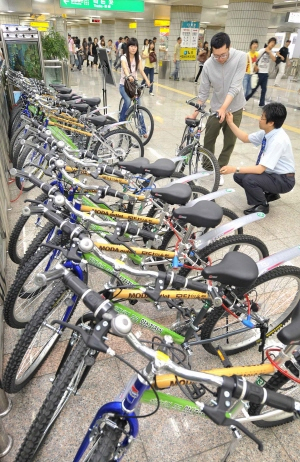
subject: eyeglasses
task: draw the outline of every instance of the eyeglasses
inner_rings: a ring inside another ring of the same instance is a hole
[[[215,60],[224,59],[228,56],[229,53],[227,52],[228,53],[224,53],[220,55],[216,55],[212,54],[212,55]]]

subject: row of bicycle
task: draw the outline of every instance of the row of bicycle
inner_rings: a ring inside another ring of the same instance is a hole
[[[298,352],[300,313],[299,294],[300,268],[285,264],[300,254],[298,246],[270,256],[263,241],[244,233],[247,224],[264,219],[263,213],[238,218],[233,212],[218,205],[215,200],[235,190],[222,190],[210,193],[196,183],[209,176],[208,169],[186,177],[176,172],[177,160],[161,159],[153,163],[141,156],[133,160],[118,160],[118,165],[108,165],[99,152],[69,148],[69,143],[65,143],[33,117],[27,117],[19,148],[15,146],[14,127],[11,134],[11,151],[32,150],[25,163],[11,172],[19,178],[22,189],[40,188],[42,192],[25,207],[12,232],[9,244],[9,255],[19,268],[5,300],[4,316],[8,326],[23,330],[5,369],[3,385],[7,392],[16,393],[26,386],[45,362],[66,345],[51,388],[32,424],[15,460],[22,462],[34,460],[62,411],[76,395],[95,365],[97,355],[110,355],[127,364],[126,356],[122,356],[124,342],[149,362],[139,371],[132,365],[134,375],[116,397],[100,407],[95,403],[96,413],[75,456],[74,461],[100,461],[121,460],[138,436],[139,418],[144,417],[140,403],[155,404],[155,413],[159,406],[208,417],[217,425],[232,426],[252,439],[262,450],[262,443],[242,423],[249,421],[264,428],[293,421],[299,414],[300,404],[297,400],[300,361]],[[199,345],[224,365],[231,365],[228,356],[252,348],[261,348],[262,364],[252,366],[217,368],[202,373],[193,369],[192,354],[202,357]],[[178,384],[187,398],[183,400],[158,390],[167,388]],[[247,381],[243,376],[257,376],[256,384]],[[105,383],[113,388],[112,377],[105,377]],[[114,336],[120,337],[122,342],[114,343]],[[143,339],[137,336],[135,324]]]

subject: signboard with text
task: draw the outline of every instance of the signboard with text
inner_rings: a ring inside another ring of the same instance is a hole
[[[197,49],[195,48],[190,48],[184,47],[186,48],[181,47],[180,52],[180,60],[183,61],[195,61],[197,56]]]
[[[60,8],[84,9],[88,9],[102,11],[113,11],[136,12],[144,12],[144,0],[89,0],[60,0]]]
[[[183,21],[181,24],[181,29],[180,36],[182,39],[181,47],[184,48],[197,48],[198,42],[199,27],[200,23],[199,22],[191,21]]]

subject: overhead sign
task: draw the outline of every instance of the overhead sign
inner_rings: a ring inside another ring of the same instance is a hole
[[[180,60],[185,61],[195,61],[197,56],[197,49],[195,48],[190,48],[184,47],[186,48],[181,47],[180,52]]]
[[[169,35],[169,27],[165,28],[160,28],[160,34],[167,35]]]
[[[199,22],[191,21],[183,21],[181,24],[181,31],[180,36],[182,39],[181,47],[186,48],[197,48],[198,42],[199,27],[200,23]]]
[[[30,22],[30,26],[40,31],[47,31],[49,27],[49,23],[47,22]]]
[[[137,27],[137,23],[135,22],[131,22],[133,23],[129,23],[129,29],[136,29]]]
[[[144,12],[144,0],[60,0],[60,7],[63,8],[82,9],[86,9],[102,11],[113,11],[136,12]]]
[[[100,18],[90,18],[90,23],[102,24],[102,19]]]
[[[300,12],[289,12],[291,13],[287,13],[286,22],[299,23],[300,23]]]
[[[154,26],[163,27],[170,26],[170,20],[154,20]]]

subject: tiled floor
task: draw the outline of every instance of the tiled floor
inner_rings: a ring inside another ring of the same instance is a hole
[[[225,452],[230,436],[228,429],[217,427],[208,420],[181,414],[174,414],[166,410],[160,410],[156,415],[140,421],[141,432],[138,440],[124,460],[128,462],[159,462],[164,461],[181,462],[220,461]],[[93,368],[78,396],[72,399],[55,425],[45,445],[36,460],[40,462],[72,461],[80,440],[88,427],[95,410],[94,403],[98,406],[114,397],[131,374],[130,370],[117,360],[104,358],[100,359]],[[153,160],[164,157],[173,158],[184,128],[184,117],[192,112],[185,100],[195,95],[197,88],[192,82],[161,80],[154,87],[154,98],[145,93],[143,104],[149,108],[154,115],[155,127],[153,138],[146,148],[145,155]],[[247,226],[247,233],[260,237],[267,245],[271,253],[300,243],[300,210],[299,205],[300,189],[297,183],[294,190],[271,205],[269,215],[259,223]],[[51,385],[50,380],[64,345],[61,341],[56,351],[49,358],[34,380],[20,394],[12,396],[13,408],[4,421],[6,427],[14,438],[14,446],[10,454],[4,458],[4,462],[12,462],[19,446],[31,422],[34,418]],[[299,422],[290,425],[276,429],[260,430],[253,426],[251,428],[265,444],[265,451],[261,454],[249,439],[244,438],[237,451],[229,460],[236,462],[249,462],[255,459],[268,462],[299,461]],[[300,168],[300,115],[300,95],[296,94],[300,85],[283,79],[281,88],[274,88],[272,79],[269,83],[267,98],[288,104],[287,131],[292,141],[297,172]],[[76,92],[89,96],[102,96],[102,83],[99,71],[84,68],[82,72],[74,72],[71,76],[71,84]],[[234,165],[252,165],[257,157],[257,148],[237,142],[230,162]],[[258,107],[258,99],[250,99],[240,127],[249,133],[258,129],[258,121],[261,111]],[[228,195],[218,202],[241,215],[247,204],[243,193],[237,186],[235,194]],[[194,348],[194,366],[201,369],[219,366],[217,360],[200,348]],[[232,358],[234,365],[259,362],[258,352],[252,350]],[[6,327],[5,336],[5,362],[20,334]],[[107,86],[109,112],[117,111],[120,97],[117,88]],[[119,341],[117,350],[124,353],[124,357],[138,367],[145,363],[125,345]],[[10,217],[12,226],[19,215],[22,204],[22,197],[13,207]],[[11,282],[16,269],[15,265],[8,263],[8,274]],[[227,176],[225,180],[225,187],[235,187],[233,179]],[[220,152],[222,135],[216,144],[216,153]],[[294,260],[294,264],[300,264],[300,260]],[[141,412],[149,411],[145,406]]]

